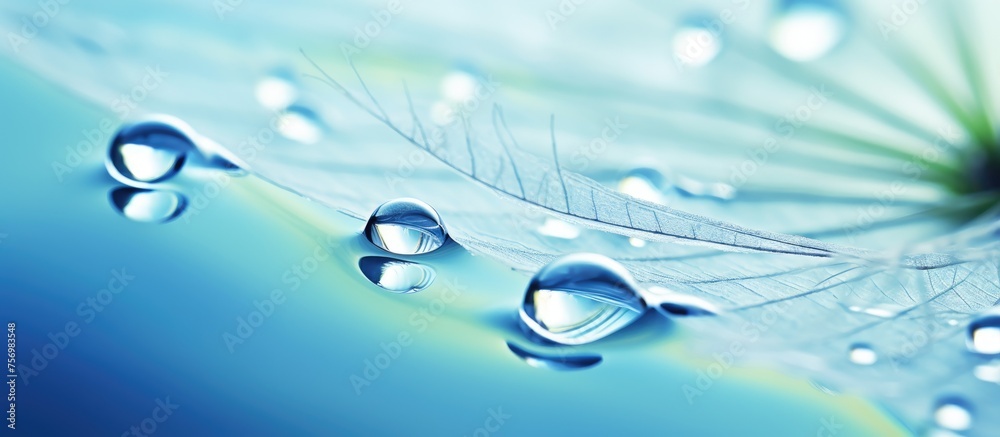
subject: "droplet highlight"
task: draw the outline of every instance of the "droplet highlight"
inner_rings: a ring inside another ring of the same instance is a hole
[[[577,238],[581,232],[579,228],[569,223],[549,217],[545,219],[543,225],[538,227],[536,230],[539,234],[554,238],[570,240]]]
[[[777,14],[772,24],[769,36],[772,47],[781,55],[791,60],[801,62],[811,61],[822,57],[828,53],[843,40],[847,30],[847,15],[840,5],[831,0],[786,0]]]
[[[406,294],[413,293],[424,290],[432,284],[436,276],[435,270],[429,266],[418,263],[378,256],[370,256],[359,259],[359,268],[365,277],[374,284],[393,293]]]
[[[684,317],[713,316],[722,312],[715,305],[701,298],[687,294],[676,292],[662,287],[654,286],[649,288],[651,299],[655,299],[657,309],[666,316],[671,317]]]
[[[127,124],[121,128],[112,140],[106,162],[106,166],[110,174],[125,184],[133,182],[150,183],[160,182],[171,178],[179,172],[191,152],[197,149],[190,136],[190,128],[179,123],[164,119]]]
[[[545,369],[562,371],[575,370],[580,370],[596,366],[603,360],[600,355],[592,354],[545,354],[528,351],[508,341],[507,344],[508,348],[517,356],[533,367]]]
[[[957,431],[964,431],[970,429],[973,423],[974,418],[972,409],[970,404],[963,399],[958,397],[951,396],[939,399],[934,409],[933,415],[935,423],[940,427],[948,430]]]
[[[314,144],[320,141],[324,136],[326,132],[326,126],[316,112],[306,106],[298,105],[293,105],[279,113],[277,126],[279,133],[283,136],[291,140],[304,144]]]
[[[284,69],[276,69],[264,77],[256,84],[255,91],[255,96],[257,100],[264,108],[275,111],[284,109],[288,107],[299,98],[299,87],[294,75],[290,70]]]
[[[980,317],[972,321],[967,328],[967,333],[966,342],[969,350],[977,354],[990,355],[995,355],[1000,354],[1000,314],[989,314]]]
[[[555,260],[541,269],[530,281],[519,313],[522,320],[529,328],[544,338],[559,343],[572,345],[589,343],[605,337],[629,325],[641,316],[647,308],[638,293],[638,289],[628,271],[617,262],[601,255],[584,253],[564,256]]]
[[[878,360],[878,355],[872,347],[865,343],[856,343],[849,348],[848,357],[851,362],[858,365],[866,366],[875,364]]]
[[[697,16],[684,20],[674,35],[672,45],[675,60],[681,68],[687,67],[696,68],[705,66],[717,57],[722,48],[722,36],[708,25],[712,20],[707,17]]]
[[[180,193],[167,190],[154,190],[129,187],[119,187],[110,191],[109,198],[113,207],[124,216],[134,221],[152,223],[164,223],[174,220],[182,214],[188,203],[186,197]]]
[[[660,188],[666,185],[666,179],[659,171],[649,168],[638,168],[628,172],[619,180],[618,187],[618,191],[638,199],[648,201],[654,203],[664,203],[664,195]]]
[[[401,198],[384,203],[373,212],[365,226],[364,234],[366,238],[376,246],[391,253],[406,255],[422,254],[434,251],[443,246],[447,239],[447,232],[437,212],[431,207],[422,201],[411,198]]]

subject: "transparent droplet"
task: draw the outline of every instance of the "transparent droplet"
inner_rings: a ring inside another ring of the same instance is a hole
[[[189,154],[197,148],[191,139],[189,127],[165,118],[138,122],[125,125],[120,129],[110,144],[106,167],[111,175],[124,183],[136,182],[149,183],[164,181],[176,175],[180,170]]]
[[[665,185],[665,177],[659,172],[653,169],[647,168],[639,168],[630,171],[621,178],[618,184],[618,191],[638,199],[656,203],[664,203],[664,198],[661,188]]]
[[[554,370],[579,370],[595,366],[602,361],[602,356],[594,354],[544,354],[532,352],[524,349],[511,342],[507,342],[508,348],[517,356],[533,367]]]
[[[446,242],[447,232],[437,212],[431,207],[420,200],[409,198],[400,198],[384,203],[374,211],[366,224],[364,233],[367,239],[377,246],[389,252],[398,254],[409,255],[428,253],[441,247]]]
[[[977,365],[974,369],[974,375],[976,378],[986,382],[1000,383],[1000,360],[993,360],[988,363]]]
[[[970,351],[980,354],[989,355],[993,355],[1000,354],[1000,314],[989,314],[980,317],[972,321],[967,328],[967,345]]]
[[[432,284],[436,276],[435,270],[428,266],[418,263],[377,256],[369,256],[359,259],[359,268],[367,279],[386,290],[396,293],[405,294],[421,291]]]
[[[109,197],[112,204],[122,215],[132,220],[139,222],[162,223],[170,221],[181,215],[188,203],[185,196],[177,192],[166,190],[153,190],[128,187],[118,187],[110,192]]]
[[[849,348],[849,360],[853,363],[860,365],[866,365],[864,366],[875,364],[878,360],[878,356],[874,349],[869,345],[865,343],[856,343]]]
[[[786,58],[801,62],[815,60],[825,55],[837,45],[844,38],[847,28],[847,17],[843,9],[832,0],[786,0],[775,18],[770,31],[770,41],[773,48]]]
[[[711,19],[707,17],[697,16],[684,21],[673,37],[673,46],[674,58],[681,67],[701,67],[707,64],[717,57],[722,47],[721,35],[710,26]]]
[[[299,87],[294,75],[291,71],[284,69],[280,69],[272,72],[260,80],[255,87],[255,96],[257,100],[264,108],[275,111],[284,109],[288,107],[299,98]]]
[[[637,287],[627,270],[617,262],[601,255],[591,254],[573,254],[559,258],[542,268],[530,281],[519,313],[522,320],[527,326],[544,338],[563,344],[582,344],[592,342],[620,330],[640,317],[646,309],[645,304],[638,294]]]
[[[971,405],[963,399],[958,397],[951,396],[939,399],[935,407],[933,415],[935,423],[942,428],[955,431],[961,431],[968,430],[972,425],[974,419]]]
[[[657,303],[657,307],[660,312],[669,317],[683,316],[713,316],[719,314],[720,310],[713,304],[703,299],[689,294],[681,293],[657,286],[649,287],[649,291],[651,295],[650,299],[655,299]]]
[[[277,125],[280,134],[289,139],[305,144],[314,144],[320,141],[323,137],[326,131],[325,125],[317,114],[311,109],[307,107],[299,105],[292,105],[280,113]]]
[[[573,225],[557,219],[547,217],[542,226],[537,228],[537,232],[543,235],[555,238],[564,239],[576,239],[580,234],[580,229]]]

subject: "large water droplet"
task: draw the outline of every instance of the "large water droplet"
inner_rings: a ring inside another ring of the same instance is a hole
[[[865,343],[857,343],[850,346],[848,356],[850,361],[856,364],[865,366],[875,364],[878,360],[878,356],[874,349],[869,345]]]
[[[972,426],[973,420],[973,414],[971,406],[968,402],[961,398],[953,396],[939,398],[934,410],[934,419],[937,425],[942,428],[955,431],[962,431],[967,430]]]
[[[779,53],[789,59],[802,62],[817,59],[825,55],[843,39],[846,32],[847,25],[846,12],[832,0],[785,0],[770,30],[770,41],[773,48]]]
[[[434,269],[422,264],[384,257],[374,256],[369,256],[359,259],[359,267],[365,277],[375,284],[391,292],[405,294],[421,291],[431,285],[436,275]]]
[[[187,126],[164,119],[158,119],[139,122],[123,126],[112,140],[106,162],[106,166],[110,174],[123,183],[137,182],[148,183],[158,182],[171,178],[179,172],[188,156],[196,147],[190,136],[191,132]]]
[[[686,316],[713,316],[719,314],[720,310],[713,304],[705,300],[698,297],[683,293],[679,293],[662,287],[654,286],[649,288],[650,293],[655,296],[656,306],[660,312],[669,317]]]
[[[982,316],[972,321],[969,325],[967,331],[967,345],[970,351],[980,354],[989,355],[993,355],[1000,354],[1000,314],[993,313]]]
[[[132,220],[140,222],[162,223],[170,221],[181,215],[187,205],[186,197],[177,192],[166,190],[152,190],[129,187],[119,187],[110,192],[109,197],[112,204],[122,215]]]
[[[562,344],[584,344],[600,339],[621,329],[639,318],[645,310],[645,304],[638,294],[637,287],[627,270],[617,262],[601,255],[591,254],[574,254],[560,257],[543,268],[530,280],[520,312],[521,320],[534,331],[543,337]]]
[[[364,233],[368,240],[377,246],[391,253],[410,255],[427,253],[438,249],[446,242],[447,234],[439,216],[433,208],[420,200],[409,198],[400,198],[384,203],[373,212],[366,225]]]
[[[314,144],[320,141],[323,137],[326,131],[326,126],[321,120],[318,114],[310,108],[299,105],[294,105],[289,107],[280,113],[277,126],[280,133],[287,138],[305,144]]]
[[[696,16],[685,20],[675,34],[673,38],[673,46],[674,58],[680,67],[701,67],[715,59],[722,47],[721,35],[708,26],[712,19],[706,17]]]
[[[257,84],[255,90],[255,95],[259,103],[264,107],[268,109],[277,111],[288,107],[299,98],[299,89],[293,73],[286,69],[277,69],[260,80]]]
[[[578,370],[592,367],[600,363],[602,359],[601,355],[591,354],[544,354],[532,352],[524,349],[516,345],[511,342],[507,342],[508,348],[517,356],[533,367],[554,370]]]

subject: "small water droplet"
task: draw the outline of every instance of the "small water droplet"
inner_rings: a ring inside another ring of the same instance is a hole
[[[160,182],[169,179],[178,173],[189,155],[196,147],[190,136],[191,132],[190,128],[178,121],[163,118],[127,124],[120,129],[110,144],[106,165],[110,174],[123,183],[139,182],[146,183]]]
[[[939,399],[935,407],[933,416],[936,424],[942,428],[955,431],[962,431],[967,430],[972,426],[973,416],[971,405],[963,399],[955,396],[950,396]]]
[[[373,283],[391,292],[405,294],[421,291],[431,285],[436,276],[434,269],[428,266],[418,263],[400,260],[392,258],[375,256],[369,256],[359,259],[359,267],[365,277]]]
[[[710,17],[696,16],[683,21],[680,27],[673,36],[673,46],[674,58],[682,67],[702,67],[715,59],[720,52],[722,47],[721,35],[709,27]]]
[[[558,258],[541,269],[530,281],[519,313],[523,322],[534,331],[543,337],[562,344],[584,344],[600,339],[625,327],[640,317],[646,309],[645,303],[638,295],[637,287],[627,270],[617,262],[601,255],[591,254],[573,254]]]
[[[593,367],[600,363],[602,359],[601,355],[591,354],[541,354],[528,351],[508,341],[507,346],[517,356],[533,367],[554,370],[578,370]]]
[[[974,376],[979,379],[986,382],[1000,383],[1000,360],[993,360],[988,363],[977,365],[974,369]]]
[[[326,127],[317,113],[311,109],[301,105],[292,105],[280,113],[277,124],[279,133],[289,139],[305,144],[314,144],[320,141],[323,137],[326,131]]]
[[[894,304],[876,304],[872,305],[866,304],[844,304],[843,306],[848,310],[852,312],[859,313],[881,318],[891,318],[900,312],[903,308],[902,306]]]
[[[546,218],[545,223],[536,229],[540,234],[555,238],[571,240],[577,238],[580,234],[580,229],[572,224],[553,218]]]
[[[407,255],[424,254],[435,250],[443,246],[447,238],[447,232],[437,212],[431,207],[422,201],[411,198],[400,198],[384,203],[373,212],[366,224],[364,232],[367,239],[377,246],[391,253]]]
[[[476,91],[479,86],[478,74],[472,68],[463,66],[455,69],[445,75],[441,82],[441,92],[445,99],[451,102],[460,104],[472,101],[475,97]]]
[[[118,187],[110,192],[109,197],[112,204],[122,215],[137,222],[164,223],[172,220],[181,215],[188,203],[185,196],[177,192],[166,190],[153,190],[128,187]]]
[[[847,27],[847,19],[845,11],[832,0],[785,0],[770,29],[770,41],[773,48],[786,58],[801,62],[814,60],[823,56],[833,49],[844,38]]]
[[[632,237],[628,239],[630,245],[637,248],[641,248],[646,246],[648,241]]]
[[[654,296],[649,299],[655,299],[657,303],[657,307],[661,313],[669,317],[702,316],[713,316],[719,314],[720,310],[713,304],[705,300],[695,296],[670,290],[657,286],[649,287],[649,292]]]
[[[990,314],[979,317],[970,323],[967,330],[967,345],[970,351],[980,354],[989,355],[993,355],[1000,354],[1000,314]]]
[[[637,168],[626,173],[620,180],[618,184],[618,191],[638,199],[656,203],[664,203],[664,195],[660,188],[666,185],[666,179],[659,171],[649,168]]]
[[[855,343],[849,349],[849,357],[850,361],[856,364],[865,366],[875,364],[878,360],[878,356],[874,349],[869,345],[865,343]]]
[[[266,109],[277,111],[288,107],[299,98],[299,87],[294,75],[290,70],[284,69],[276,69],[261,79],[257,84],[255,88],[255,96],[258,102]]]

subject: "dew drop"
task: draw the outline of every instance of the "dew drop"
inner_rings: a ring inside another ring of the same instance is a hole
[[[563,221],[549,217],[545,221],[543,225],[537,228],[537,232],[543,235],[555,238],[571,240],[577,238],[580,234],[580,229],[573,225]]]
[[[802,62],[818,59],[833,49],[845,36],[847,25],[846,12],[832,0],[785,0],[770,29],[770,41],[773,49],[790,60]]]
[[[275,111],[285,109],[298,99],[299,95],[299,88],[292,72],[286,69],[277,69],[264,77],[258,82],[255,88],[255,96],[257,100],[264,108]]]
[[[447,232],[437,212],[431,207],[422,201],[411,198],[400,198],[384,203],[373,212],[366,224],[364,232],[365,237],[375,245],[391,253],[407,255],[424,254],[435,250],[443,246],[447,239]]]
[[[647,307],[638,294],[637,287],[627,270],[617,262],[601,255],[581,253],[563,256],[542,268],[530,281],[519,313],[523,322],[540,336],[559,343],[572,345],[592,342],[620,330],[640,317]]]
[[[855,364],[866,366],[875,364],[878,360],[878,356],[874,349],[869,345],[865,343],[854,343],[849,349],[849,360]]]
[[[973,420],[973,412],[970,404],[961,398],[951,396],[939,399],[934,410],[934,420],[937,425],[942,428],[955,431],[962,431],[967,430],[972,426]]]
[[[655,297],[657,303],[656,307],[664,315],[669,317],[712,316],[719,314],[720,310],[713,304],[705,300],[698,297],[683,293],[679,293],[662,287],[654,286],[649,288],[650,293]]]
[[[507,346],[513,353],[530,365],[537,368],[565,371],[566,370],[579,370],[595,366],[602,361],[602,356],[594,354],[542,354],[529,351],[522,348],[508,341]]]
[[[189,155],[196,147],[190,136],[191,132],[189,127],[167,118],[143,121],[123,126],[112,140],[106,162],[106,166],[110,174],[123,183],[139,182],[146,183],[160,182],[169,179],[178,173]]]
[[[305,144],[314,144],[320,141],[323,137],[326,131],[326,127],[316,112],[309,108],[301,105],[292,105],[280,113],[277,124],[279,133],[288,139]]]
[[[989,314],[980,317],[971,322],[968,327],[966,340],[969,350],[975,353],[986,355],[995,355],[1000,354],[1000,314]]]
[[[110,192],[109,197],[112,204],[122,215],[137,222],[160,223],[168,222],[178,217],[184,210],[188,203],[185,196],[177,192],[166,190],[153,190],[128,187],[118,187]]]
[[[722,47],[722,41],[719,34],[706,26],[710,19],[699,16],[690,18],[684,21],[674,35],[672,44],[673,44],[674,59],[683,67],[701,67],[707,64],[717,57]]]
[[[392,258],[375,256],[370,256],[359,259],[359,268],[365,277],[376,285],[393,293],[406,294],[417,292],[423,290],[432,284],[436,276],[435,270],[428,266],[418,263],[400,260]]]
[[[620,180],[618,184],[618,191],[638,199],[656,203],[663,203],[665,198],[661,189],[665,184],[665,178],[659,171],[649,168],[637,168],[626,173]]]

